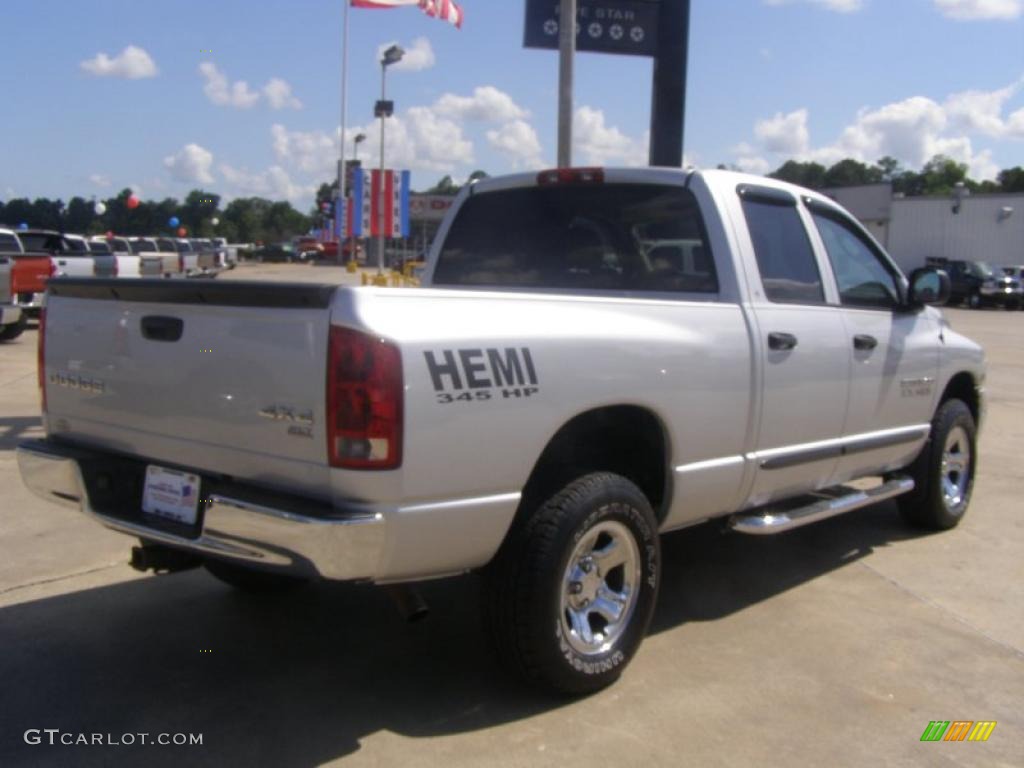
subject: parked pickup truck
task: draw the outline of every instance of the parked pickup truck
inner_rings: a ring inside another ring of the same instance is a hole
[[[118,269],[118,277],[123,278],[152,277],[159,277],[163,275],[163,260],[155,254],[137,254],[133,253],[130,239],[122,237],[111,237],[95,236],[89,239],[90,252],[94,254],[106,254],[111,253],[115,256]]]
[[[45,252],[27,252],[17,234],[10,229],[0,229],[0,255],[10,259],[10,275],[2,281],[9,289],[11,303],[20,309],[24,316],[36,316],[41,306],[46,282],[55,273],[55,261]]]
[[[145,260],[143,266],[149,271],[155,269],[163,277],[185,276],[185,262],[175,246],[174,241],[168,238],[156,238],[134,237],[129,239],[130,248],[133,254],[141,257]]]
[[[19,444],[23,482],[42,498],[79,509],[108,527],[142,540],[132,559],[138,568],[172,569],[202,561],[216,577],[246,589],[276,587],[318,577],[393,585],[470,571],[482,572],[484,615],[500,654],[526,677],[554,690],[581,693],[613,682],[637,651],[652,615],[661,576],[659,533],[718,518],[740,534],[775,534],[893,497],[910,523],[938,530],[958,525],[971,499],[985,371],[982,349],[953,330],[934,305],[950,294],[946,274],[926,267],[906,278],[862,226],[823,195],[769,179],[720,171],[576,169],[482,180],[463,189],[437,234],[420,290],[218,281],[207,284],[58,280],[50,282],[39,359],[46,438]],[[392,587],[418,613],[415,590]]]
[[[117,261],[113,255],[94,255],[90,253],[87,242],[84,238],[74,235],[65,235],[54,230],[21,230],[18,235],[26,251],[45,252],[53,258],[56,275],[91,277],[117,277]]]
[[[10,341],[21,335],[26,326],[26,317],[21,308],[13,303],[11,289],[12,282],[11,275],[13,258],[6,255],[0,255],[0,342]]]

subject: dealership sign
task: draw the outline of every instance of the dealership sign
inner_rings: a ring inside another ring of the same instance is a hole
[[[657,32],[660,0],[577,0],[576,49],[580,51],[647,56],[655,56],[657,52]],[[559,3],[555,0],[527,0],[524,47],[555,49],[559,48]]]

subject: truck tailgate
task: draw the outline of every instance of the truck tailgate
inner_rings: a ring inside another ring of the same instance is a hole
[[[50,435],[151,460],[323,496],[328,495],[325,424],[326,353],[332,286],[264,284],[239,282],[196,283],[145,279],[131,281],[64,279],[51,280],[48,293],[45,355],[47,422]]]
[[[12,291],[15,295],[25,293],[41,293],[45,291],[47,280],[51,277],[52,262],[49,255],[23,254],[13,256],[11,284]]]

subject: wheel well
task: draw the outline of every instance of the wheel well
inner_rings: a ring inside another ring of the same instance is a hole
[[[589,472],[602,471],[614,472],[634,482],[647,497],[659,521],[663,518],[667,499],[667,464],[668,450],[666,433],[659,419],[649,410],[636,406],[611,406],[584,412],[563,425],[548,443],[534,467],[523,491],[519,514],[529,514],[541,503],[573,479]]]
[[[951,399],[958,399],[963,401],[969,408],[976,424],[979,420],[980,402],[976,384],[972,375],[966,372],[962,372],[955,375],[947,385],[940,399],[940,404]]]

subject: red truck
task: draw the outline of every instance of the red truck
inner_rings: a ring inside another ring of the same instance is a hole
[[[16,233],[6,229],[0,229],[0,254],[10,259],[10,292],[13,305],[20,308],[26,315],[34,317],[38,315],[47,280],[56,273],[55,261],[47,254],[40,252],[27,252]]]

